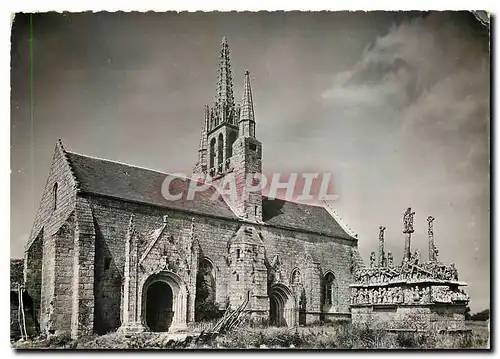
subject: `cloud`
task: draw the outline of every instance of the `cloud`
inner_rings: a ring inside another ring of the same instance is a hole
[[[329,131],[341,131],[343,137],[356,139],[342,144],[357,150],[342,150],[343,161],[350,163],[340,195],[343,201],[338,206],[353,228],[360,231],[360,248],[364,256],[374,249],[372,239],[378,224],[386,224],[394,233],[398,231],[397,207],[403,210],[406,204],[412,204],[421,218],[431,213],[439,219],[438,224],[442,230],[438,241],[443,248],[443,259],[456,261],[462,268],[477,266],[462,274],[465,280],[472,282],[469,289],[473,300],[487,306],[489,255],[489,69],[488,39],[477,33],[477,29],[462,16],[452,13],[432,13],[425,17],[417,17],[394,26],[384,35],[375,39],[349,69],[334,76],[331,86],[320,95],[330,111],[319,127],[322,133]],[[424,223],[419,222],[416,243],[425,242]],[[401,246],[400,240],[389,238],[389,245],[398,252]],[[362,205],[351,202],[361,201]]]
[[[365,51],[357,63],[350,69],[337,75],[332,84],[321,96],[335,109],[337,117],[348,119],[353,117],[367,121],[388,122],[380,116],[391,116],[405,143],[405,157],[412,151],[420,152],[419,158],[444,154],[443,160],[452,157],[459,163],[460,174],[469,169],[468,164],[475,164],[478,158],[487,157],[487,150],[489,98],[489,68],[488,53],[483,41],[472,35],[471,28],[449,13],[433,13],[426,17],[419,17],[393,27],[386,35],[378,38]]]

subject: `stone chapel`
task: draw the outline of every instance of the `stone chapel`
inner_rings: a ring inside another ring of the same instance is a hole
[[[24,286],[33,302],[32,315],[40,332],[48,334],[68,333],[74,338],[89,333],[152,331],[173,331],[185,328],[197,318],[200,300],[209,301],[222,312],[228,308],[235,308],[247,300],[252,320],[264,321],[277,326],[290,326],[349,317],[350,285],[353,280],[353,269],[361,263],[356,239],[329,208],[265,197],[261,192],[253,192],[232,202],[212,199],[215,187],[197,193],[192,201],[184,196],[190,185],[189,179],[179,177],[170,183],[170,190],[183,196],[180,200],[169,201],[162,194],[162,184],[168,174],[114,161],[92,157],[68,151],[59,140],[56,145],[49,174],[24,254]],[[221,46],[214,104],[205,107],[198,157],[194,171],[205,173],[216,179],[232,173],[239,183],[254,173],[261,172],[263,147],[256,134],[258,120],[255,116],[249,72],[244,73],[244,89],[241,103],[235,104],[229,47],[224,37]]]

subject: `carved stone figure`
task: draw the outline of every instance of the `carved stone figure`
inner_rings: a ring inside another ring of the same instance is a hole
[[[276,270],[275,275],[275,277],[274,278],[276,283],[280,283],[282,278],[281,277],[281,272],[280,270]]]
[[[361,304],[364,304],[365,302],[365,298],[364,291],[365,290],[361,289],[359,295],[358,299],[359,298],[358,302]]]
[[[381,303],[386,303],[387,301],[387,292],[385,288],[382,288],[381,293]]]
[[[428,227],[428,236],[431,237],[434,235],[433,230],[432,222],[436,219],[435,218],[431,216],[429,216],[427,217]]]
[[[375,265],[376,257],[375,252],[371,252],[370,259],[370,268],[373,268]]]
[[[410,206],[405,212],[403,216],[403,220],[404,228],[403,233],[410,233],[414,232],[413,225],[413,218],[415,214],[415,212],[412,212]]]
[[[418,265],[420,260],[420,251],[417,249],[411,256],[411,257],[408,264],[411,266]]]
[[[170,270],[169,264],[169,260],[167,255],[163,255],[161,258],[160,266],[161,270]]]
[[[451,296],[451,292],[448,287],[444,286],[436,286],[432,288],[432,300],[433,302],[442,303],[450,303],[452,300]]]
[[[274,281],[275,283],[279,283],[282,282],[282,275],[281,264],[282,266],[281,260],[279,255],[275,255],[271,263],[271,267],[273,268],[274,272]]]
[[[419,249],[418,248],[415,252],[415,258],[416,260],[415,265],[418,265],[421,261],[421,253]]]
[[[434,256],[434,260],[437,260],[439,252],[439,251],[435,245],[433,245]]]
[[[301,277],[300,272],[299,270],[295,270],[293,273],[292,278],[292,285],[296,286],[301,284]]]
[[[393,256],[391,251],[388,251],[387,258],[387,265],[388,267],[392,267],[393,265]]]
[[[450,264],[451,276],[451,280],[456,280],[454,281],[458,280],[458,270],[456,268],[454,263],[452,263]]]
[[[390,300],[391,304],[395,304],[397,301],[397,293],[396,288],[391,288],[391,296]]]
[[[357,289],[356,288],[352,288],[351,292],[350,301],[351,304],[356,304],[357,293]]]

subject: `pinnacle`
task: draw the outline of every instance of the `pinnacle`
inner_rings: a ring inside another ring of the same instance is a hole
[[[244,89],[241,108],[240,122],[245,120],[250,121],[255,121],[254,114],[253,101],[251,88],[250,81],[250,74],[248,70],[246,70],[245,73],[244,85]]]

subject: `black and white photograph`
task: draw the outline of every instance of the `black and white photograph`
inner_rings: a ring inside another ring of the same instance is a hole
[[[383,350],[490,349],[491,270],[491,63],[491,14],[485,11],[237,11],[53,12],[12,13],[10,60],[10,344],[16,351],[36,349],[193,350]]]

